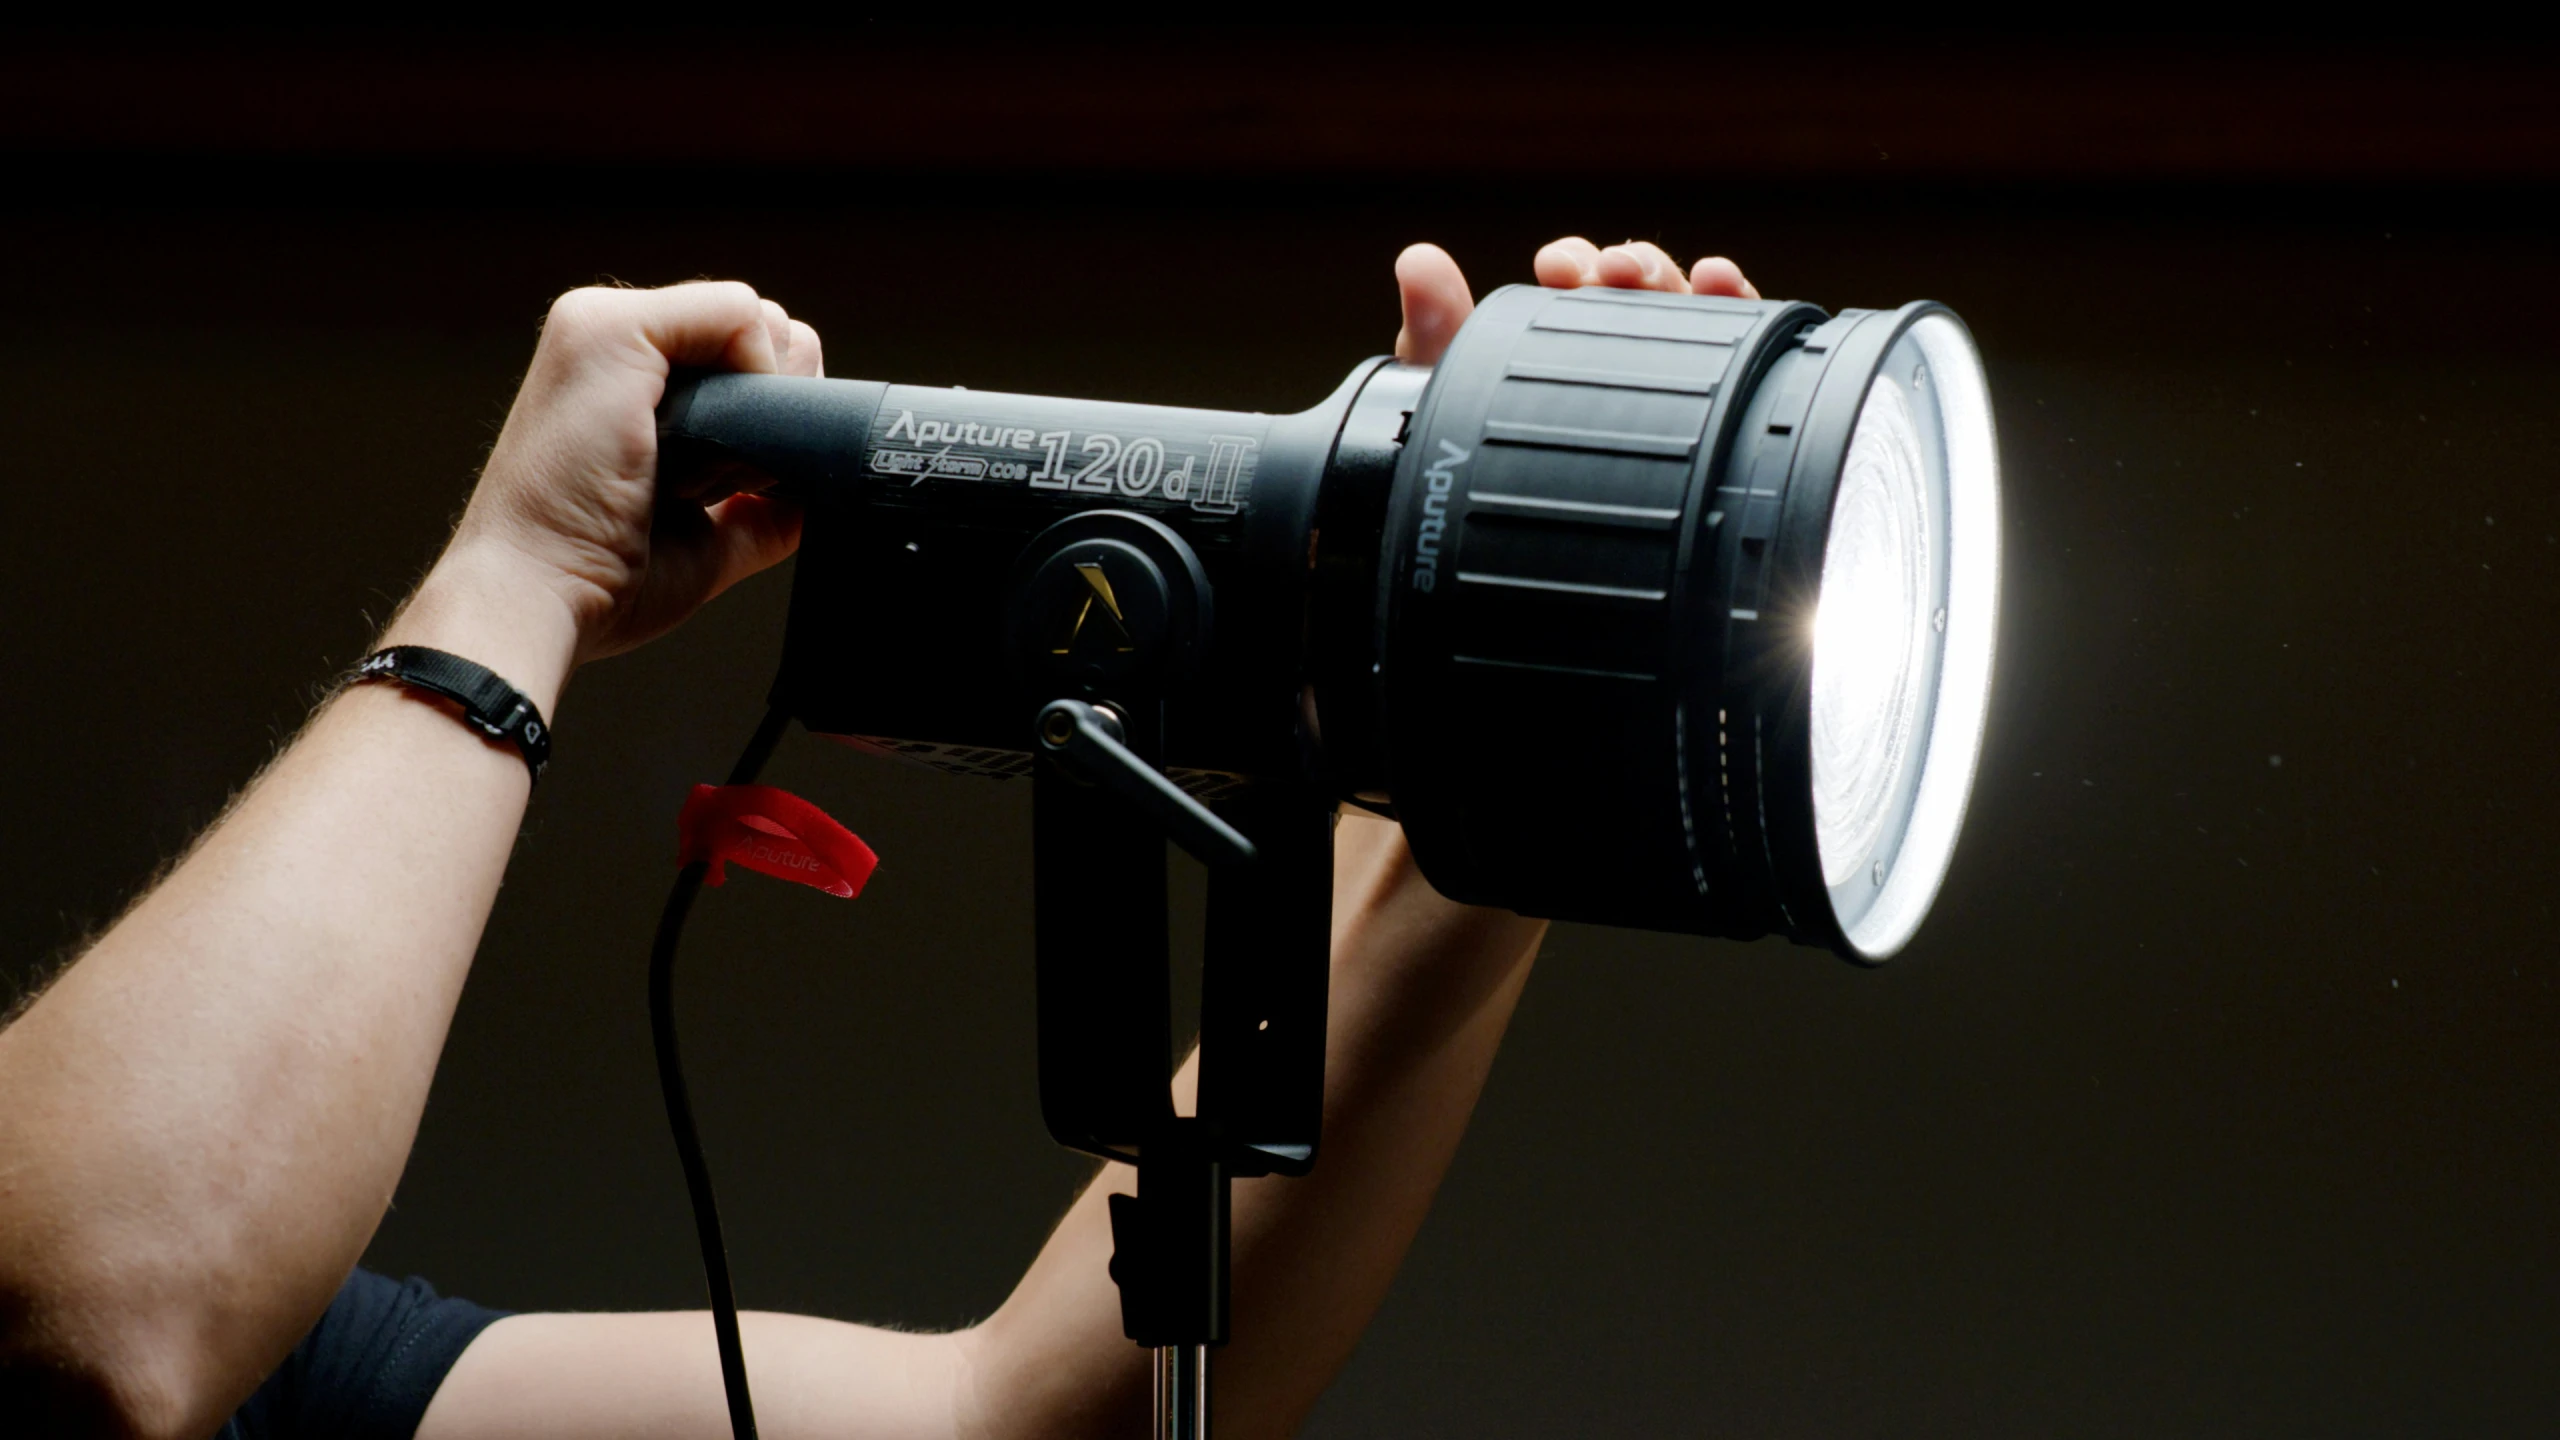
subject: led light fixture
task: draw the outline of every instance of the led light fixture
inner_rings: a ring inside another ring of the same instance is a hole
[[[1514,286],[1486,298],[1433,369],[1370,360],[1313,410],[1276,416],[838,380],[722,375],[681,380],[660,410],[667,467],[745,466],[808,504],[775,713],[866,748],[969,774],[1032,776],[1042,1108],[1062,1143],[1140,1167],[1139,1196],[1114,1203],[1126,1329],[1161,1347],[1168,1407],[1203,1416],[1201,1346],[1225,1338],[1225,1196],[1232,1175],[1304,1172],[1318,1145],[1333,811],[1350,802],[1400,819],[1426,878],[1453,899],[1564,919],[1740,938],[1775,932],[1869,963],[1900,951],[1926,915],[1954,853],[1986,714],[1999,592],[2000,506],[1993,422],[1977,353],[1957,317],[1934,303],[1830,315],[1804,303]],[[1168,1096],[1164,843],[1171,840],[1211,863],[1198,1114],[1175,1117]]]
[[[1434,371],[1370,361],[1315,410],[1280,417],[829,380],[718,375],[677,390],[663,413],[671,461],[740,460],[787,483],[812,506],[777,699],[813,729],[967,774],[1029,774],[1039,710],[1058,697],[1100,703],[1119,718],[1131,753],[1208,802],[1257,782],[1304,786],[1402,819],[1427,877],[1453,898],[1566,919],[1736,937],[1778,932],[1870,962],[1901,949],[1925,915],[1952,856],[1984,721],[1996,621],[2000,522],[1993,424],[1975,348],[1955,315],[1931,303],[1829,316],[1800,303],[1513,286],[1487,298]]]

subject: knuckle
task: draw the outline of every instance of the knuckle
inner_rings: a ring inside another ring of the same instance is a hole
[[[609,314],[620,303],[618,293],[599,287],[585,287],[567,292],[554,299],[544,325],[544,339],[557,338],[558,342],[574,344],[590,339],[603,327]]]
[[[724,307],[736,307],[752,312],[760,313],[761,300],[756,291],[745,282],[734,280],[703,280],[690,283],[690,287]]]

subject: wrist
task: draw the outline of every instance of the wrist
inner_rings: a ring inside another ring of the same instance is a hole
[[[577,653],[580,630],[567,602],[554,587],[520,561],[477,546],[457,546],[447,550],[385,630],[377,645],[422,645],[449,652],[488,668],[531,700],[546,719],[553,716]]]

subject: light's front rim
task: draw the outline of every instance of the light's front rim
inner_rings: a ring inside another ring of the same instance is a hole
[[[1960,322],[1941,310],[1920,314],[1890,349],[1862,404],[1836,494],[1823,565],[1811,684],[1811,768],[1821,869],[1843,937],[1866,960],[1888,959],[1915,933],[1944,881],[1971,790],[1988,706],[1999,590],[1999,477],[1992,417],[1979,356]]]

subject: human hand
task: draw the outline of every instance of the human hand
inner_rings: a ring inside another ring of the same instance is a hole
[[[1734,262],[1723,257],[1700,258],[1685,274],[1660,247],[1649,242],[1631,241],[1603,249],[1578,236],[1560,239],[1540,248],[1533,260],[1533,273],[1540,284],[1553,288],[1592,286],[1759,298],[1759,293]],[[1415,244],[1399,255],[1395,266],[1405,321],[1394,350],[1398,359],[1417,365],[1435,364],[1473,308],[1471,295],[1456,262],[1436,245]]]
[[[655,409],[673,365],[810,376],[822,373],[821,343],[813,329],[743,284],[719,281],[648,290],[586,288],[561,296],[549,311],[532,363],[448,549],[392,631],[403,642],[445,645],[497,670],[545,706],[574,664],[631,649],[672,627],[713,595],[788,556],[798,544],[800,513],[789,502],[754,494],[659,497]]]

